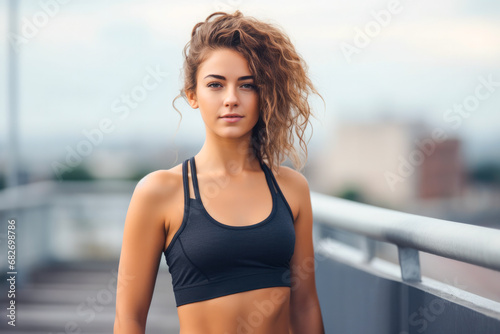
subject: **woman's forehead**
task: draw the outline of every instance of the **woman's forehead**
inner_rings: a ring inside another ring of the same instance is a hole
[[[199,71],[199,77],[202,79],[209,75],[216,75],[223,76],[228,80],[237,79],[244,76],[251,76],[247,60],[237,51],[226,49],[212,51],[211,52],[200,66]]]

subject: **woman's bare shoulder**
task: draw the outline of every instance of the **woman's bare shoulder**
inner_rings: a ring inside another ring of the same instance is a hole
[[[174,196],[178,191],[182,189],[182,164],[179,164],[169,169],[163,169],[150,172],[139,180],[135,187],[135,191],[147,196],[163,198]]]
[[[302,173],[287,166],[279,166],[277,173],[275,176],[285,187],[288,187],[296,190],[301,189],[308,186],[308,181],[306,177]]]
[[[305,200],[309,193],[309,189],[308,182],[306,178],[303,174],[298,171],[286,166],[279,166],[277,173],[275,175],[276,180],[280,188],[292,211],[295,220],[297,218],[302,204]]]

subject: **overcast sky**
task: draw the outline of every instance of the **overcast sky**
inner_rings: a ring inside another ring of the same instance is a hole
[[[193,26],[218,9],[232,11],[237,8],[244,13],[282,26],[309,65],[311,78],[326,100],[326,111],[318,99],[311,99],[319,120],[313,120],[314,132],[312,144],[319,143],[332,128],[342,120],[413,119],[420,119],[462,135],[471,143],[491,143],[500,127],[500,86],[493,91],[471,112],[458,123],[444,120],[447,110],[473,96],[482,78],[500,82],[500,2],[495,0],[343,1],[265,1],[231,0],[210,1],[120,0],[94,1],[72,0],[54,7],[56,0],[20,1],[19,13],[21,30],[18,34],[20,73],[20,133],[23,143],[41,138],[69,136],[73,141],[54,142],[54,148],[70,145],[82,138],[82,131],[98,128],[103,119],[110,119],[115,127],[108,137],[116,140],[138,136],[172,143],[180,117],[170,104],[181,86],[182,49],[188,40]],[[0,2],[0,35],[4,37],[0,50],[0,99],[2,106],[0,117],[0,142],[5,143],[6,134],[7,37],[13,43],[13,37],[7,30],[7,0]],[[175,140],[203,141],[204,129],[201,117],[181,99],[176,104],[184,115]],[[125,111],[121,96],[132,92],[151,71],[161,72],[157,86],[135,107]],[[359,47],[360,34],[369,33],[368,45]],[[383,12],[390,16],[379,14],[379,24],[374,15]]]

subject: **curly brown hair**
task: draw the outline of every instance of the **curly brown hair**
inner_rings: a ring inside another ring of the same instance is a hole
[[[312,111],[307,98],[312,92],[324,100],[313,85],[307,74],[308,66],[295,49],[290,39],[280,27],[244,15],[237,9],[233,14],[222,12],[215,12],[208,16],[204,22],[197,23],[192,30],[191,39],[183,49],[184,63],[183,67],[184,83],[179,95],[172,102],[173,107],[182,115],[175,106],[175,101],[182,96],[187,101],[186,91],[195,91],[197,70],[207,58],[211,51],[226,48],[239,52],[248,62],[250,71],[255,78],[259,99],[260,117],[253,129],[251,143],[254,154],[260,162],[268,161],[268,165],[275,170],[289,156],[296,169],[302,170],[304,166],[294,146],[294,131],[298,138],[306,159],[308,152],[304,136]]]

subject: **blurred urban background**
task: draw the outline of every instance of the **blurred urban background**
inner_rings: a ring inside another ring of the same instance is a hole
[[[171,107],[181,87],[182,50],[194,25],[216,10],[241,12],[282,26],[308,64],[310,77],[327,103],[312,95],[315,117],[309,130],[309,155],[304,172],[313,191],[396,210],[498,229],[500,222],[500,2],[492,0],[400,1],[259,1],[247,0],[193,1],[120,1],[4,0],[0,2],[0,74],[0,206],[2,254],[6,254],[7,219],[17,219],[17,227],[19,296],[26,301],[24,323],[27,329],[62,331],[71,319],[86,332],[98,332],[113,322],[113,291],[101,292],[117,268],[126,209],[137,181],[152,171],[171,168],[199,151],[205,138],[202,117],[180,98],[176,104],[183,118]],[[460,277],[459,287],[500,302],[499,273],[422,253],[423,274],[448,282]],[[151,317],[158,320],[158,330],[165,332],[163,310],[168,307],[172,333],[178,328],[169,278],[163,258]],[[106,311],[86,305],[77,311],[89,299],[98,298]],[[6,255],[0,255],[1,276],[7,272]],[[389,250],[380,255],[397,262]],[[17,13],[17,26],[11,25],[13,13]],[[11,190],[17,186],[20,190],[18,199]],[[50,317],[56,310],[59,318]]]

